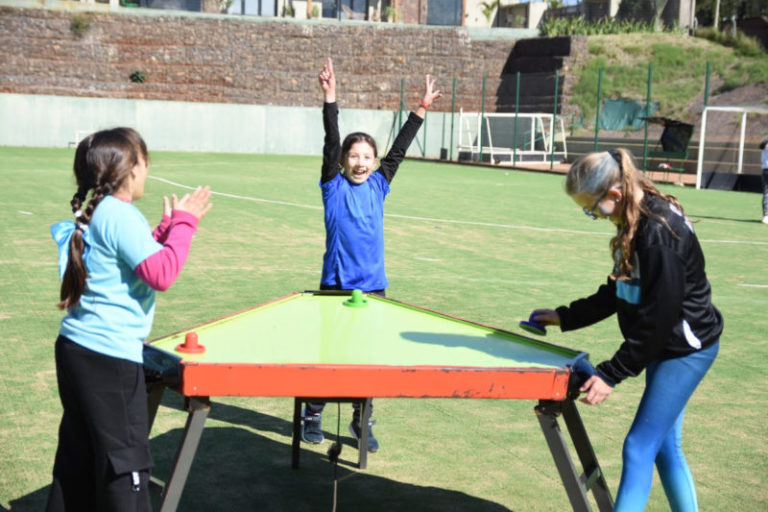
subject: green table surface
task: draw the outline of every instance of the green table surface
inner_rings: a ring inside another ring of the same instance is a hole
[[[232,363],[409,366],[550,368],[564,366],[580,352],[534,340],[526,337],[373,295],[363,295],[366,303],[364,307],[351,307],[344,303],[351,298],[347,295],[304,292],[288,296],[260,306],[197,326],[151,342],[152,346],[181,357],[185,361],[203,363]],[[201,354],[185,354],[175,350],[189,332],[195,332],[206,351]]]

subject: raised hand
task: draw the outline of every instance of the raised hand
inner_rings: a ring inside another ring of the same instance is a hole
[[[425,92],[422,101],[422,103],[426,105],[426,108],[429,108],[436,99],[440,98],[442,94],[440,90],[435,90],[435,79],[432,79],[428,73],[425,80]]]
[[[174,194],[172,197],[173,209],[189,213],[201,220],[213,206],[210,202],[211,193],[209,185],[204,187],[198,187],[190,194],[186,194],[179,200]]]
[[[335,95],[336,91],[336,81],[331,58],[328,57],[322,71],[319,73],[318,78],[320,86],[324,93],[326,103],[332,103],[336,101]]]
[[[422,99],[419,104],[420,105],[416,112],[419,117],[424,117],[427,109],[429,109],[434,101],[442,96],[441,90],[435,90],[435,80],[427,73],[425,80],[425,91]]]

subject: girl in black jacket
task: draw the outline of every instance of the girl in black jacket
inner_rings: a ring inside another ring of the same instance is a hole
[[[624,340],[612,358],[597,365],[595,374],[582,386],[583,403],[600,404],[621,380],[646,372],[646,387],[633,423],[624,443],[622,473],[614,511],[644,510],[650,492],[654,462],[673,511],[694,511],[698,509],[694,483],[681,448],[682,422],[686,403],[716,357],[723,325],[722,316],[711,302],[710,286],[705,273],[703,253],[692,227],[676,198],[661,192],[635,166],[630,154],[622,149],[585,155],[574,162],[567,176],[566,191],[591,219],[606,218],[616,225],[618,231],[609,244],[614,263],[613,272],[595,294],[554,310],[540,309],[534,311],[533,320],[545,325],[560,325],[562,332],[588,326],[616,313]]]

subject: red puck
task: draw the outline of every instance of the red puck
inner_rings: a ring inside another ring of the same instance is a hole
[[[185,337],[185,342],[176,346],[176,351],[184,353],[201,353],[205,351],[205,346],[198,344],[198,338],[197,333],[193,332],[188,332]]]

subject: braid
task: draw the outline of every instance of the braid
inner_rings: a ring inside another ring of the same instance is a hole
[[[73,214],[78,218],[78,211],[80,211],[85,198],[82,194],[81,196],[79,189],[73,196],[72,200],[70,202]]]
[[[89,224],[95,210],[102,199],[111,193],[112,187],[105,185],[96,186],[92,194],[91,198],[82,214],[80,219],[82,223]]]
[[[73,196],[72,200],[69,202],[72,208],[72,212],[75,213],[81,209],[84,202],[87,196],[88,189],[81,186]]]
[[[81,185],[70,202],[78,227],[73,233],[69,242],[69,260],[62,281],[60,292],[60,301],[57,305],[59,309],[70,309],[77,305],[84,290],[88,272],[84,261],[85,243],[80,225],[89,223],[91,209],[89,213],[82,212],[82,206],[87,196],[87,188]]]
[[[73,233],[70,242],[68,263],[63,277],[60,292],[60,301],[57,305],[59,309],[70,309],[74,307],[78,304],[84,290],[86,281],[88,274],[83,257],[85,247],[85,243],[80,229],[76,229]]]

